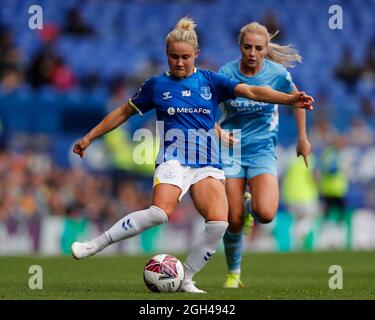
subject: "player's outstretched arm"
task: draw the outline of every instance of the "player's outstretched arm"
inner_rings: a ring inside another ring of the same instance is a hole
[[[302,108],[312,110],[313,108],[312,104],[314,101],[312,97],[307,95],[303,92],[298,92],[291,94],[286,94],[272,89],[268,87],[258,86],[250,86],[242,83],[235,86],[235,96],[242,97],[253,100],[258,101],[270,103],[277,104],[291,105],[297,108]]]
[[[107,114],[105,118],[87,134],[79,141],[74,145],[73,152],[77,154],[83,159],[86,148],[94,141],[94,140],[118,127],[118,126],[126,121],[131,116],[137,112],[134,109],[130,107],[128,103],[120,106],[115,109],[108,114]]]

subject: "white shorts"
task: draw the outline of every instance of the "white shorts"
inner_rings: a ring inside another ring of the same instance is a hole
[[[182,191],[180,195],[179,200],[181,201],[182,197],[186,194],[190,187],[192,185],[208,177],[213,177],[213,178],[225,181],[225,176],[224,171],[217,168],[211,166],[207,166],[199,168],[194,168],[180,164],[180,162],[176,160],[170,160],[163,163],[158,166],[155,171],[153,181],[153,187],[161,183],[171,184],[179,187]]]

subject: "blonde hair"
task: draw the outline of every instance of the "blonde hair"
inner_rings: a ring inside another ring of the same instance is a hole
[[[196,23],[189,17],[184,17],[179,20],[176,25],[174,29],[170,32],[168,34],[166,38],[166,45],[168,49],[168,46],[169,42],[173,41],[178,42],[178,41],[185,42],[190,44],[195,48],[193,49],[198,49],[199,45],[198,44],[198,38],[197,34],[195,30],[196,26]]]
[[[256,22],[251,22],[253,23],[248,24],[241,28],[240,33],[238,37],[239,44],[241,45],[244,37],[246,33],[254,33],[262,35],[266,38],[267,45],[268,51],[266,58],[281,64],[286,67],[294,67],[298,62],[301,63],[302,59],[297,50],[291,45],[284,45],[284,46],[271,42],[272,38],[278,34],[278,31],[271,35],[268,31],[266,27]]]

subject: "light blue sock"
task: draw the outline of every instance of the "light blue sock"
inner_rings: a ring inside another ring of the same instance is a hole
[[[240,274],[241,269],[240,268],[242,255],[243,243],[242,238],[243,240],[242,232],[233,233],[228,230],[227,229],[223,237],[224,243],[224,248],[228,270],[229,272],[234,273]]]

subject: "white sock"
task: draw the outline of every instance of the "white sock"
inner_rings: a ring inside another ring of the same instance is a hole
[[[91,242],[95,244],[98,249],[98,251],[100,251],[102,250],[110,244],[110,242],[105,233],[103,233],[103,234],[96,238],[91,240]]]
[[[228,223],[224,221],[207,221],[205,227],[205,228],[193,245],[193,246],[184,263],[185,279],[190,280],[194,277],[193,276],[205,266],[209,259],[216,251],[228,226]]]
[[[98,247],[99,251],[104,249],[108,245],[137,235],[143,231],[151,227],[162,224],[168,221],[168,217],[166,213],[161,209],[155,206],[151,206],[147,209],[131,213],[125,216],[117,222],[108,230],[102,235],[92,240],[91,241]]]

